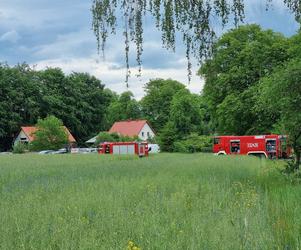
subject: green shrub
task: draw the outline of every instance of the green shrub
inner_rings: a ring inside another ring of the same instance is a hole
[[[95,145],[99,145],[100,143],[107,142],[127,142],[136,141],[140,141],[139,137],[138,136],[132,137],[120,135],[116,133],[100,132],[96,140]]]
[[[39,119],[37,125],[35,126],[39,129],[34,133],[34,140],[31,144],[31,150],[35,151],[48,150],[57,150],[67,145],[68,143],[68,135],[63,125],[63,122],[59,119],[54,116],[48,116],[44,119]]]
[[[178,140],[173,144],[174,152],[188,153],[203,152],[212,152],[212,141],[210,136],[200,136],[196,134],[192,134],[182,140]]]
[[[24,154],[28,149],[28,145],[18,142],[20,143],[15,144],[13,147],[13,153],[16,154]]]

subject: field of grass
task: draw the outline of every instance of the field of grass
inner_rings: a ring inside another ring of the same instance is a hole
[[[280,175],[276,169],[282,163],[247,157],[217,157],[205,154],[188,155],[174,154],[163,154],[146,158],[116,157],[93,155],[17,155],[0,157],[0,249],[126,249],[130,240],[143,249],[301,249],[301,185],[293,184]]]

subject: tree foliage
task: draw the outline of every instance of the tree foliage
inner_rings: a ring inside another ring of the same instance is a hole
[[[287,134],[294,150],[296,158],[296,168],[299,168],[301,157],[301,111],[300,113],[301,105],[301,60],[291,60],[285,67],[279,68],[270,76],[262,79],[261,94],[261,103],[267,108],[275,112],[279,112],[280,118],[276,124],[283,134]]]
[[[159,139],[160,149],[167,152],[180,151],[180,147],[185,146],[181,142],[186,139],[186,146],[193,141],[188,138],[191,134],[202,134],[204,130],[202,121],[203,119],[201,111],[201,104],[199,96],[191,93],[188,89],[183,88],[173,95],[169,108],[169,113],[168,120],[164,124],[164,125],[159,131]]]
[[[110,104],[108,108],[106,116],[108,124],[108,127],[112,126],[114,122],[118,121],[129,120],[133,120],[141,118],[142,116],[140,105],[134,98],[133,92],[127,91],[120,94],[122,95],[117,95]]]
[[[73,73],[67,76],[58,68],[51,68],[41,71],[37,71],[25,64],[10,67],[2,63],[0,66],[0,150],[6,150],[10,148],[14,137],[20,131],[20,126],[36,124],[38,118],[44,118],[51,114],[62,120],[67,127],[71,130],[73,135],[81,142],[86,140],[91,136],[107,128],[105,120],[105,116],[107,109],[113,98],[112,92],[104,89],[104,85],[97,79],[89,74],[79,73]]]
[[[236,134],[240,135],[257,132],[261,133],[266,132],[267,128],[273,124],[269,123],[258,122],[260,113],[255,109],[256,97],[258,94],[257,86],[261,78],[272,73],[276,67],[284,64],[289,58],[289,43],[287,38],[280,34],[269,30],[263,30],[257,25],[246,25],[230,31],[222,36],[214,45],[212,58],[208,59],[201,67],[199,72],[205,79],[205,85],[203,91],[203,96],[207,103],[209,111],[211,123],[214,130],[221,133]],[[271,123],[275,120],[271,118]]]
[[[200,111],[200,101],[198,96],[190,93],[190,91],[186,89],[183,89],[176,94],[173,98],[170,109],[170,120],[173,124],[175,128],[176,133],[182,138],[187,135],[194,132],[198,133],[202,132],[201,129],[202,123]]]
[[[104,86],[101,81],[90,75],[85,73],[72,73],[71,75],[65,76],[61,70],[56,68],[54,69],[49,68],[47,70],[38,72],[38,76],[40,80],[41,84],[40,88],[42,92],[40,116],[45,117],[50,114],[54,115],[62,120],[67,127],[72,131],[75,137],[85,140],[89,138],[93,134],[105,129],[105,122],[104,124],[106,110],[110,103],[111,95],[104,91]]]
[[[177,81],[169,79],[166,80],[162,79],[155,79],[148,82],[144,87],[145,91],[145,95],[141,101],[142,111],[144,115],[149,122],[156,131],[160,131],[165,125],[168,122],[170,114],[171,104],[173,97],[181,90],[185,89],[185,86],[181,83]]]
[[[54,116],[49,116],[44,119],[39,119],[36,125],[37,129],[37,130],[34,134],[34,139],[31,143],[31,149],[35,151],[46,150],[57,150],[67,145],[68,143],[68,135],[61,120],[60,120]]]
[[[243,0],[163,0],[93,0],[92,10],[93,20],[93,29],[97,39],[98,47],[104,52],[106,42],[109,35],[116,33],[117,25],[120,24],[123,26],[123,32],[125,44],[125,55],[127,71],[126,78],[127,83],[130,72],[129,69],[129,62],[130,42],[134,42],[136,46],[136,60],[141,71],[141,57],[143,50],[143,46],[144,20],[146,16],[152,16],[156,26],[162,33],[162,43],[164,47],[171,50],[175,50],[176,44],[176,33],[179,32],[186,47],[186,56],[188,60],[188,74],[189,80],[191,75],[191,64],[190,60],[191,56],[195,57],[199,62],[211,55],[211,50],[215,35],[215,27],[220,28],[213,23],[219,22],[223,26],[232,21],[236,27],[244,18],[245,7]],[[284,4],[294,13],[297,20],[300,19],[301,6],[299,0],[283,0]],[[273,2],[273,0],[265,0],[267,9]]]
[[[7,149],[11,147],[14,135],[20,130],[20,125],[28,125],[36,123],[39,116],[40,107],[39,105],[40,95],[38,83],[34,77],[34,71],[29,66],[24,64],[13,67],[4,64],[0,64],[0,150]]]
[[[212,138],[209,136],[201,136],[197,134],[193,133],[186,137],[182,140],[181,140],[174,142],[174,152],[188,153],[205,152],[212,152]]]
[[[107,142],[128,142],[139,141],[140,139],[139,140],[138,136],[133,137],[120,135],[116,133],[100,132],[97,137],[95,144],[95,145],[99,145],[100,143]]]

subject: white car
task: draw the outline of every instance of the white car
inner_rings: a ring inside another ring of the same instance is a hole
[[[66,148],[61,148],[63,149],[60,149],[51,153],[52,154],[67,154],[68,152]]]
[[[10,155],[14,153],[11,152],[0,152],[0,155]]]
[[[51,154],[56,151],[52,150],[44,150],[37,153],[40,154]]]

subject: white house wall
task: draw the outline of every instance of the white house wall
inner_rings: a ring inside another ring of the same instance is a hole
[[[20,141],[25,142],[29,142],[29,140],[25,133],[24,134],[23,129],[16,138],[14,142],[14,144],[16,144],[20,142]]]
[[[140,132],[138,136],[141,140],[147,140],[149,138],[153,138],[155,135],[154,131],[152,130],[150,126],[146,123]]]

